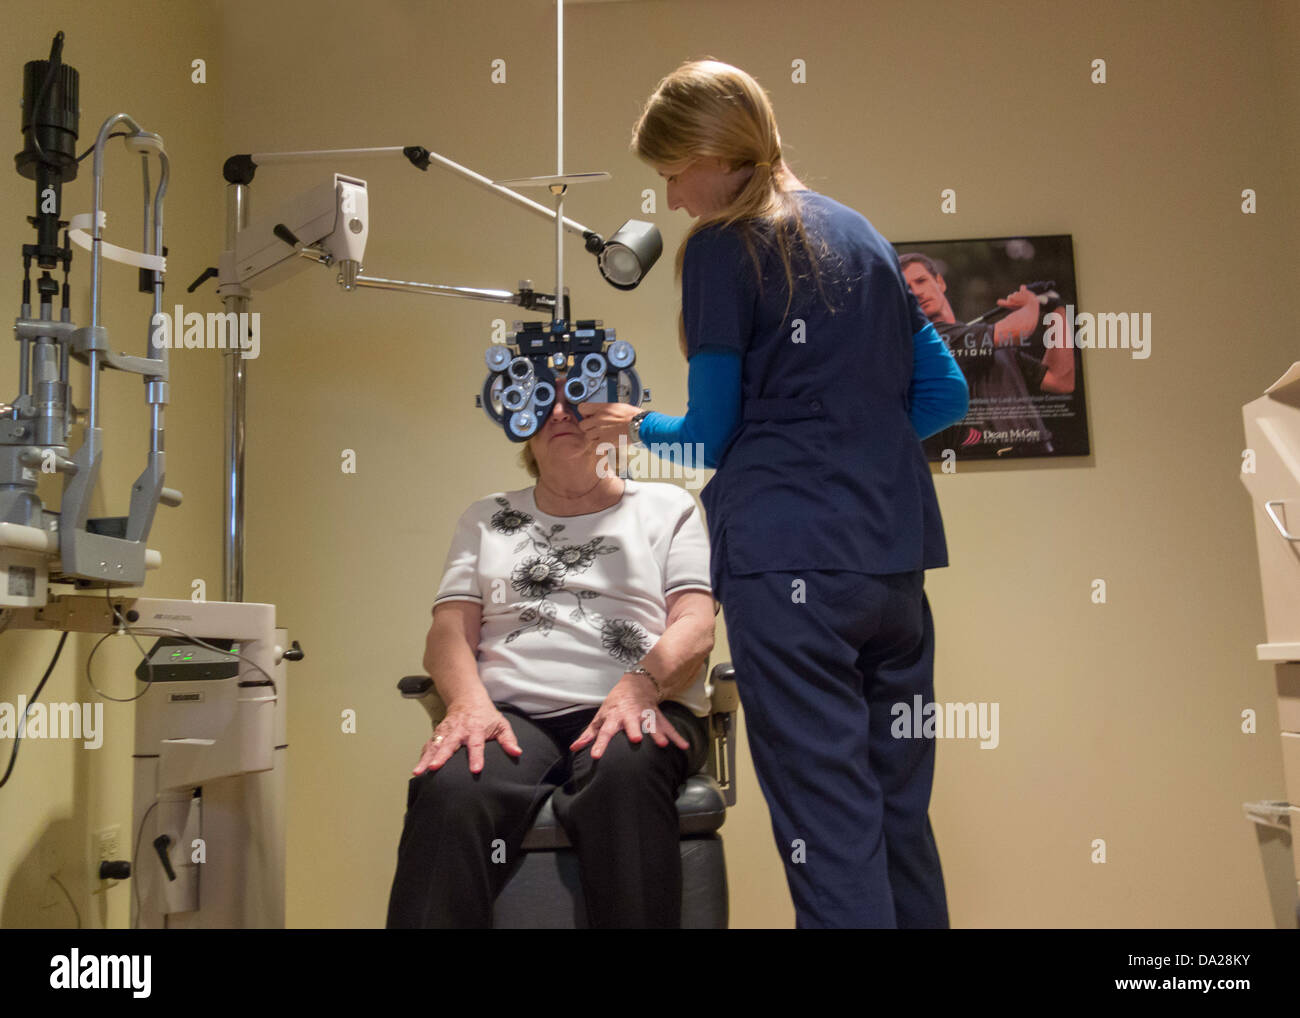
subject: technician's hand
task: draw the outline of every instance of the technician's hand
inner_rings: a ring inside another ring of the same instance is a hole
[[[420,760],[412,773],[418,777],[427,770],[438,770],[463,745],[468,747],[469,770],[477,775],[484,767],[484,743],[495,739],[507,753],[518,758],[523,752],[508,721],[487,698],[469,703],[458,702],[450,707],[447,714],[435,730],[434,735],[425,746]]]
[[[580,404],[578,409],[582,416],[579,425],[587,436],[593,436],[599,441],[607,441],[616,444],[620,435],[626,436],[628,427],[633,417],[642,412],[641,407],[619,402],[589,402]]]
[[[645,675],[626,673],[606,697],[596,715],[584,731],[569,747],[571,751],[577,751],[595,741],[590,756],[599,760],[610,740],[622,730],[632,743],[641,742],[643,719],[648,722],[651,716],[644,712],[652,712],[653,724],[648,725],[652,739],[662,748],[667,746],[670,740],[681,749],[689,751],[690,745],[675,729],[659,708],[658,695],[652,682]]]
[[[1011,345],[1032,334],[1039,324],[1041,306],[1037,295],[1023,285],[1014,293],[997,301],[998,305],[1014,311],[1003,320],[1007,338],[996,345]]]

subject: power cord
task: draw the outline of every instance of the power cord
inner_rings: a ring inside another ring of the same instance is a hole
[[[65,886],[56,875],[51,874],[50,879],[54,881],[63,892],[73,910],[77,925],[76,929],[82,929],[82,923],[79,910],[76,905],[75,902]]]
[[[14,768],[28,713],[37,700],[46,683],[55,669],[69,634],[65,631],[60,639],[50,663],[30,699],[25,709],[17,727],[14,744],[9,762],[3,777],[0,781],[0,789],[6,784]]]
[[[236,657],[252,666],[270,682],[274,694],[278,695],[278,689],[272,676],[259,664],[251,658],[238,652],[224,649],[171,627],[137,627],[128,625],[118,609],[112,602],[109,588],[105,587],[105,596],[113,619],[118,627],[117,632],[107,633],[96,642],[87,658],[86,667],[86,678],[93,691],[103,699],[121,703],[133,702],[148,692],[154,681],[153,663],[136,638],[137,633],[148,636],[170,635],[180,637],[188,642],[216,652]],[[106,639],[124,633],[130,636],[144,659],[149,676],[143,689],[133,697],[119,698],[105,693],[95,685],[91,671],[91,663],[96,652]],[[28,713],[35,704],[58,662],[70,632],[64,631],[48,666],[26,706],[17,727],[14,743],[6,770],[0,780],[0,788],[4,787],[13,772]],[[7,628],[14,614],[7,610],[0,618],[0,632]]]
[[[136,912],[133,918],[131,928],[139,929],[139,914],[142,908],[139,887],[139,872],[137,866],[140,843],[145,824],[149,816],[158,805],[158,801],[156,799],[149,807],[141,819],[132,855],[131,866],[131,877],[133,885],[133,891],[136,907]]]

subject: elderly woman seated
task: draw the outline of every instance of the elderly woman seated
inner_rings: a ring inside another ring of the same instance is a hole
[[[448,707],[414,770],[388,913],[388,927],[489,927],[495,898],[521,863],[521,844],[547,795],[578,857],[590,927],[679,927],[682,881],[675,797],[680,786],[706,758],[708,704],[701,670],[713,646],[714,614],[706,531],[691,495],[669,484],[629,481],[608,468],[594,433],[586,432],[561,396],[543,428],[527,442],[523,459],[536,485],[480,499],[460,517],[435,602],[423,663]]]

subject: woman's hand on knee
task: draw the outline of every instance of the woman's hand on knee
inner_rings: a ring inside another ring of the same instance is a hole
[[[597,713],[584,731],[570,746],[570,751],[576,751],[594,742],[591,752],[592,759],[599,759],[610,741],[622,730],[633,744],[642,741],[643,732],[648,733],[659,748],[667,747],[670,740],[681,749],[689,751],[691,745],[676,730],[666,716],[659,708],[659,700],[651,683],[643,675],[625,674],[606,697]]]
[[[452,757],[461,746],[468,747],[469,771],[476,774],[482,771],[484,764],[484,747],[488,741],[496,740],[507,754],[517,757],[523,752],[508,721],[489,700],[453,704],[435,730],[432,738],[425,744],[421,758],[412,773],[417,776],[428,770],[437,770]]]

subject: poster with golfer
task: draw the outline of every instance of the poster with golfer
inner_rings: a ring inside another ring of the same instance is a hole
[[[965,376],[970,392],[969,412],[961,421],[923,441],[930,461],[1088,455],[1089,445],[1081,349],[1069,340],[1077,300],[1071,235],[1029,237],[896,243],[894,247],[908,283],[924,314],[944,339]]]

